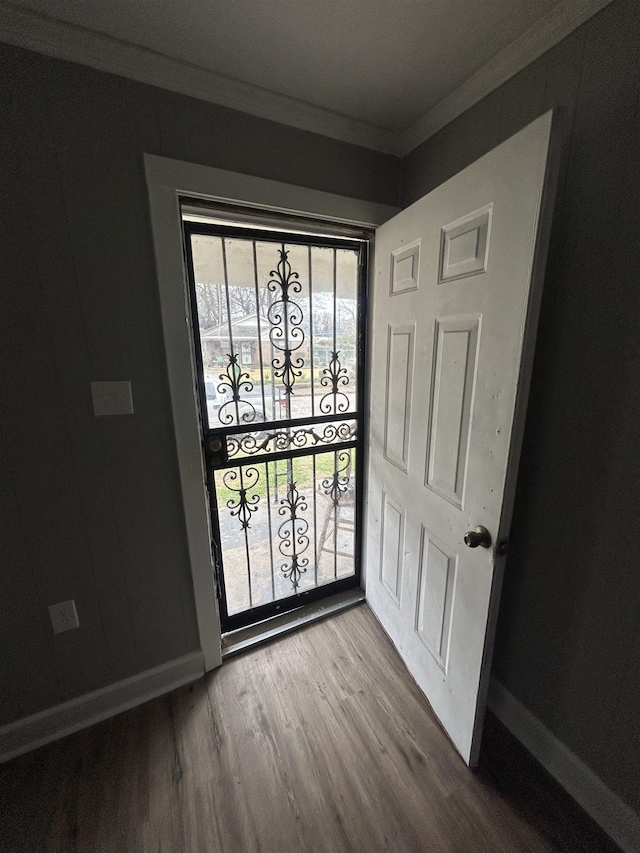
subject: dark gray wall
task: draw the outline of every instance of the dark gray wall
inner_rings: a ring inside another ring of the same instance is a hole
[[[0,161],[2,189],[0,193],[0,632],[1,722],[10,721],[177,657],[199,647],[187,554],[163,349],[142,155],[147,152],[384,203],[399,203],[400,160],[79,66],[0,45]],[[93,416],[89,384],[92,379],[131,379],[135,410],[134,416],[98,419]],[[76,600],[81,628],[53,637],[46,606],[71,598]]]
[[[415,150],[404,162],[403,204],[410,203],[486,152],[550,107],[562,108],[563,163],[552,237],[513,526],[498,632],[493,672],[504,685],[632,807],[640,810],[640,452],[640,312],[640,5],[632,0],[618,0],[538,60]]]

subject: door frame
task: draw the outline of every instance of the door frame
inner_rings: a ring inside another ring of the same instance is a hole
[[[180,200],[182,196],[231,204],[373,228],[395,215],[399,208],[158,156],[144,154],[144,164],[150,207],[151,222],[176,449],[200,644],[206,672],[222,664],[220,621],[214,580],[209,507],[200,431],[195,360],[188,285],[183,246]]]

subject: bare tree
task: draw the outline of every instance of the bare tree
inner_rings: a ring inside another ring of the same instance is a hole
[[[229,288],[229,300],[232,318],[236,318],[248,316],[256,313],[256,299],[254,287],[234,286]],[[263,288],[259,293],[261,313],[266,301],[266,296]]]
[[[221,321],[221,285],[209,282],[196,282],[195,286],[198,315],[198,322],[201,329],[219,325]]]
[[[355,301],[350,299],[337,299],[337,325],[340,332],[344,334],[354,332],[356,328],[356,316]]]

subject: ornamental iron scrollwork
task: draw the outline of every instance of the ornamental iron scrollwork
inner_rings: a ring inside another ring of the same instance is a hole
[[[321,397],[319,406],[322,413],[341,413],[347,411],[349,407],[349,400],[346,394],[339,389],[348,385],[349,381],[348,373],[346,368],[341,366],[339,358],[339,352],[332,352],[332,356],[328,367],[323,369],[320,384],[331,389]],[[333,407],[330,399],[333,398]]]
[[[335,507],[337,507],[343,494],[351,487],[351,478],[350,474],[351,464],[351,451],[341,451],[337,456],[334,473],[329,477],[322,479],[322,486],[324,493],[328,496]]]
[[[279,549],[285,561],[280,568],[285,578],[290,579],[295,593],[297,592],[302,574],[306,573],[309,562],[309,558],[300,556],[309,548],[310,540],[307,534],[308,522],[298,514],[307,510],[306,498],[299,493],[294,482],[288,484],[287,497],[280,500],[279,515],[289,517],[279,526],[278,535],[280,539]]]
[[[219,375],[218,391],[225,397],[231,392],[231,397],[219,408],[218,417],[220,422],[226,425],[232,424],[234,420],[234,409],[239,423],[252,423],[256,417],[256,409],[250,401],[242,398],[241,392],[250,393],[253,389],[253,384],[250,380],[249,373],[243,372],[238,362],[239,354],[227,354],[229,362],[225,371]],[[242,413],[238,406],[242,401]],[[228,407],[232,407],[230,412]]]
[[[237,469],[230,469],[223,476],[223,484],[229,490],[237,493],[239,497],[229,499],[226,504],[232,517],[238,517],[243,531],[250,527],[251,514],[257,512],[260,496],[256,494],[249,496],[248,492],[257,486],[259,479],[259,471],[253,467]]]
[[[338,424],[327,424],[322,431],[317,431],[313,428],[301,428],[293,430],[279,430],[271,432],[257,434],[253,433],[237,436],[227,436],[227,442],[228,456],[231,458],[240,454],[254,455],[270,449],[272,452],[283,451],[293,448],[302,448],[341,441],[349,441],[354,439],[356,434],[356,423],[345,422]]]
[[[305,359],[300,355],[293,354],[303,346],[305,335],[302,328],[303,314],[301,307],[291,296],[301,294],[302,286],[297,272],[293,272],[288,257],[288,253],[284,248],[279,250],[280,258],[277,269],[270,272],[271,278],[267,284],[267,289],[278,297],[268,308],[267,315],[270,324],[269,337],[272,345],[278,352],[271,362],[275,377],[281,379],[287,394],[292,394],[296,379],[301,377]]]

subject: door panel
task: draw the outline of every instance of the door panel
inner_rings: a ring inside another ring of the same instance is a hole
[[[435,350],[431,386],[429,425],[425,483],[434,491],[457,507],[462,507],[464,485],[467,466],[467,454],[471,424],[472,398],[476,372],[479,337],[479,317],[466,318],[444,318],[436,321],[434,335]]]
[[[404,550],[404,522],[405,514],[404,509],[383,491],[382,500],[382,517],[380,581],[395,602],[399,606],[402,586],[402,573]]]
[[[504,502],[510,450],[538,224],[545,179],[551,120],[549,113],[383,225],[377,232],[373,304],[367,524],[367,597],[465,761],[476,761],[484,699],[479,685],[493,628],[489,620],[490,599],[499,595],[500,561],[493,547],[466,547],[464,534],[481,524],[489,530],[495,544],[506,534],[503,519],[511,519]]]
[[[407,466],[411,411],[411,392],[413,365],[413,346],[415,327],[411,326],[389,326],[387,350],[387,382],[385,408],[385,427],[384,450],[385,458],[406,472]]]
[[[449,642],[452,621],[457,565],[457,558],[423,526],[421,530],[421,540],[419,574],[419,596],[416,609],[415,631],[446,674],[448,662]]]

